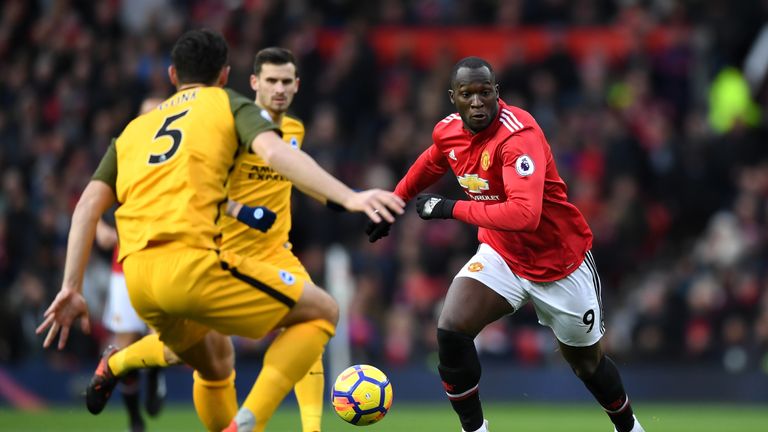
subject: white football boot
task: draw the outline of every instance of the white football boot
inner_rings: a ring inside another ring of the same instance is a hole
[[[645,432],[645,431],[634,414],[633,415],[634,421],[634,425],[630,432]],[[617,431],[614,427],[614,432],[618,432]]]
[[[471,431],[474,432],[489,432],[487,419],[485,419],[483,425],[478,429],[475,431]],[[462,428],[462,432],[466,432],[468,431],[464,431]]]

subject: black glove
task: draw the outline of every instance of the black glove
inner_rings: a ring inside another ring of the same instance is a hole
[[[372,243],[384,237],[388,236],[391,228],[392,224],[382,219],[382,221],[377,223],[369,220],[366,226],[365,232],[368,236],[370,242]]]
[[[263,206],[251,207],[243,205],[237,215],[237,220],[253,228],[265,233],[271,228],[275,221],[277,215],[268,208]]]
[[[456,203],[456,200],[452,200],[436,194],[426,193],[428,194],[422,194],[416,197],[416,209],[419,216],[425,220],[441,218],[439,219],[448,219],[453,217],[453,209]]]

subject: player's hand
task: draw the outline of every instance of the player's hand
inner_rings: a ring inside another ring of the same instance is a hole
[[[453,209],[457,200],[448,199],[440,195],[429,193],[425,194],[422,194],[416,197],[416,209],[419,216],[425,220],[441,218],[439,219],[448,219],[453,217]]]
[[[48,348],[52,343],[58,334],[59,336],[58,350],[60,350],[64,348],[68,339],[72,323],[79,318],[81,328],[84,333],[90,333],[90,328],[87,304],[81,293],[75,290],[69,289],[62,289],[44,314],[44,321],[36,330],[36,334],[40,334],[50,327],[50,329],[43,343],[43,348]]]
[[[378,223],[384,220],[390,223],[395,222],[395,215],[400,215],[404,213],[405,202],[398,196],[394,193],[377,189],[372,189],[363,191],[356,192],[344,203],[344,207],[350,211],[365,212],[372,222]]]
[[[378,223],[369,220],[366,226],[365,232],[368,236],[369,242],[373,243],[380,239],[389,235],[390,230],[392,223],[386,221],[382,221]]]
[[[259,206],[253,207],[242,205],[237,214],[237,220],[253,228],[265,233],[272,227],[276,219],[277,215],[267,207]]]

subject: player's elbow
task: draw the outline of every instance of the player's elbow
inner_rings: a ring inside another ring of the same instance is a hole
[[[283,144],[277,134],[271,131],[267,131],[257,135],[254,139],[251,146],[252,151],[262,158],[266,164],[272,166],[277,155],[279,154]]]
[[[504,216],[497,219],[503,222],[496,228],[505,231],[528,232],[532,232],[537,230],[539,226],[541,218],[541,211],[524,204],[518,203],[507,203]]]
[[[511,230],[523,232],[532,232],[538,229],[541,219],[541,212],[530,208],[525,207],[521,209],[516,217],[512,218],[512,221],[515,226]]]
[[[534,211],[529,209],[525,212],[525,216],[523,218],[523,231],[530,232],[536,231],[538,229],[541,219],[541,211]]]
[[[73,219],[92,221],[95,224],[106,210],[115,203],[116,199],[113,191],[111,187],[105,183],[97,180],[92,180],[86,187],[78,201],[73,214]]]
[[[96,223],[100,218],[101,214],[98,210],[98,201],[92,197],[83,196],[77,203],[72,216],[73,221],[84,221]]]

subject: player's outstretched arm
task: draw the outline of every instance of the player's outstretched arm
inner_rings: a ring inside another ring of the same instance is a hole
[[[261,206],[256,206],[252,207],[230,199],[227,206],[227,215],[234,218],[250,227],[265,233],[271,228],[276,220],[277,215],[267,207]]]
[[[58,334],[59,336],[58,349],[63,349],[67,341],[72,323],[79,318],[81,329],[88,334],[90,330],[87,305],[82,293],[82,283],[85,270],[94,240],[97,225],[102,214],[116,202],[114,192],[110,186],[99,180],[92,180],[86,187],[75,208],[69,233],[62,288],[44,314],[44,320],[36,330],[37,335],[50,328],[43,344],[45,348],[49,347]]]
[[[394,222],[394,216],[404,213],[405,202],[394,193],[377,189],[355,192],[322,168],[307,154],[301,150],[285,152],[285,143],[273,131],[261,133],[255,137],[250,148],[263,159],[271,167],[290,180],[300,189],[306,191],[313,196],[321,196],[328,200],[339,204],[349,211],[366,213],[371,220],[378,223],[383,220]]]
[[[420,192],[436,182],[450,169],[450,165],[433,142],[416,160],[411,166],[406,174],[398,183],[395,189],[395,194],[400,197],[405,201],[408,201]],[[392,223],[386,221],[382,221],[377,223],[369,222],[366,227],[365,231],[371,243],[389,235]]]

